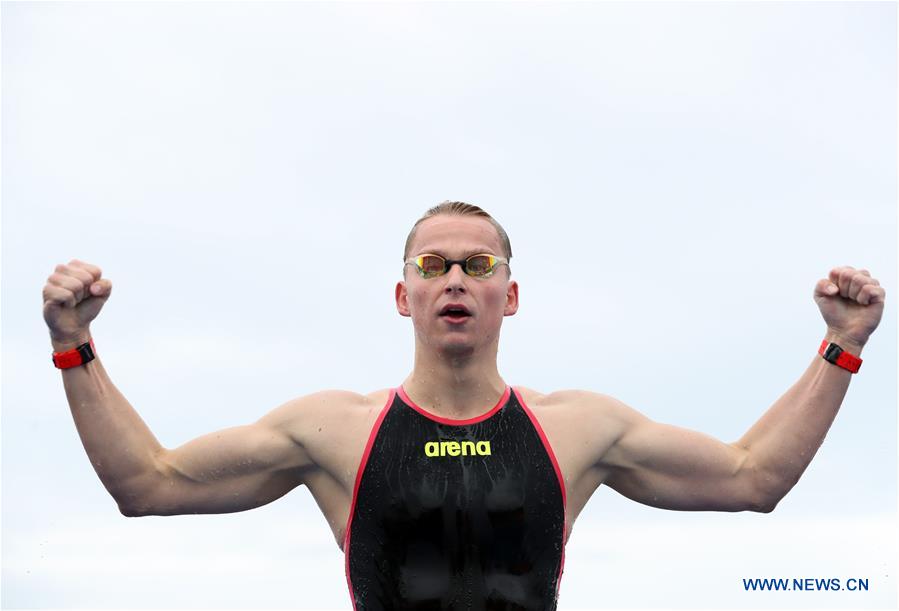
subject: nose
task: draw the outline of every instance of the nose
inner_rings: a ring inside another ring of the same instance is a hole
[[[445,274],[446,280],[446,284],[444,289],[445,293],[450,293],[457,292],[464,293],[466,290],[464,279],[466,275],[460,264],[456,263],[455,262]]]

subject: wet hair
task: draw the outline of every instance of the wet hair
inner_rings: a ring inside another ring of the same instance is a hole
[[[410,249],[419,225],[427,219],[439,215],[474,216],[485,218],[494,226],[500,239],[502,250],[502,255],[511,261],[512,253],[509,237],[500,224],[489,214],[478,206],[459,201],[451,201],[447,200],[429,209],[413,226],[406,240],[403,258],[404,263],[408,258]]]

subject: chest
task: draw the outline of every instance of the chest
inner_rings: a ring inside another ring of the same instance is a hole
[[[543,403],[541,395],[523,388],[519,394],[539,427],[519,419],[492,419],[478,427],[440,427],[429,421],[410,422],[406,419],[379,421],[390,395],[388,391],[373,398],[374,408],[353,410],[322,423],[308,450],[318,468],[306,484],[328,520],[338,543],[342,548],[357,480],[361,481],[360,469],[371,462],[371,482],[390,492],[390,501],[397,509],[394,518],[399,524],[411,517],[402,513],[414,508],[424,511],[437,505],[464,508],[475,502],[498,519],[500,511],[507,511],[509,516],[521,511],[526,493],[533,492],[534,464],[544,460],[543,442],[551,448],[566,491],[567,540],[576,518],[602,480],[602,474],[593,468],[596,445],[604,443],[601,431],[587,431],[582,420],[564,405]],[[539,479],[545,485],[548,480],[547,457]]]
[[[500,602],[524,609],[548,608],[556,589],[565,534],[565,502],[559,469],[540,431],[529,414],[513,399],[508,405],[485,420],[463,425],[443,423],[430,419],[397,400],[375,426],[364,455],[354,492],[345,545],[351,587],[365,593],[359,600],[365,605],[374,599],[392,601],[388,608],[411,608],[416,605],[453,608],[464,593],[476,600]]]
[[[470,516],[501,522],[512,516],[539,511],[544,498],[555,496],[561,502],[564,492],[554,457],[530,419],[520,406],[513,404],[484,421],[468,425],[447,425],[429,419],[397,402],[377,426],[362,462],[357,494],[357,507],[363,511],[378,511],[385,523],[408,524],[429,512]]]

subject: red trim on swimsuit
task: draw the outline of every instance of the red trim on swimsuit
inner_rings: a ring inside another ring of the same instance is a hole
[[[467,425],[477,423],[487,419],[499,411],[509,398],[511,389],[508,385],[504,392],[494,407],[484,414],[468,419],[452,419],[438,416],[427,411],[419,406],[409,398],[402,385],[396,389],[404,402],[424,416],[432,420],[443,424],[454,425]]]
[[[564,569],[565,553],[565,546],[567,545],[568,517],[565,483],[557,460],[550,444],[539,422],[524,400],[517,388],[513,390],[520,404],[530,419],[538,434],[547,452],[555,470],[560,486],[563,504],[564,514],[562,538],[563,542],[561,554],[560,567],[556,585],[556,595],[558,598],[558,593],[561,582],[561,577]]]
[[[343,549],[345,556],[345,572],[348,586],[354,611],[356,608],[354,592],[350,578],[349,563],[349,553],[351,526],[356,504],[358,491],[364,470],[366,465],[376,436],[381,424],[393,403],[396,393],[396,389],[391,389],[389,396],[370,432],[357,472],[352,497],[349,515],[346,523]]]

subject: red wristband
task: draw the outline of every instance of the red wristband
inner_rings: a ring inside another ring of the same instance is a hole
[[[63,352],[53,353],[52,358],[54,365],[60,369],[67,369],[85,364],[95,358],[93,339],[91,338],[89,342],[80,345],[73,349]]]
[[[824,339],[819,349],[819,354],[827,361],[853,373],[857,373],[862,363],[862,359],[843,350],[840,346]]]

